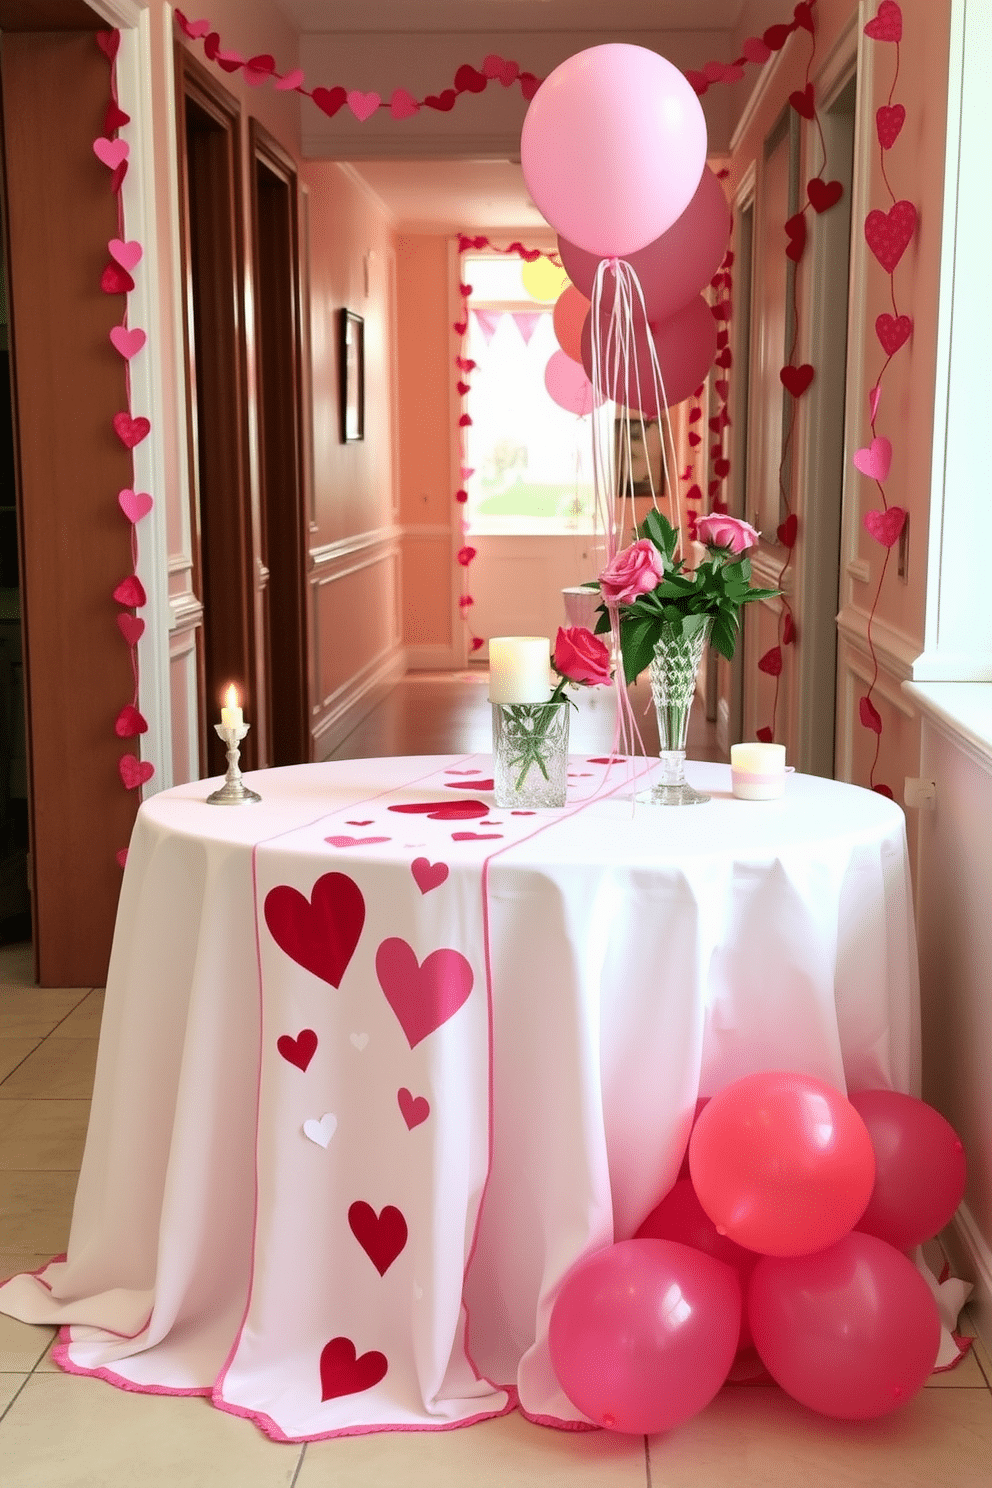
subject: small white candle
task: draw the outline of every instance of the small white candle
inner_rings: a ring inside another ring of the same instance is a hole
[[[550,661],[550,641],[544,637],[498,637],[489,640],[489,696],[492,703],[515,705],[547,702],[552,692]]]
[[[243,711],[239,704],[239,698],[235,684],[230,684],[225,695],[225,705],[221,710],[221,719],[222,727],[230,729],[243,727]]]
[[[740,799],[755,800],[773,799],[784,794],[785,772],[785,745],[771,743],[749,742],[731,746],[732,787],[734,795]]]

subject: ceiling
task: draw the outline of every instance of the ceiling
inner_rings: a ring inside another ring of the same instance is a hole
[[[602,30],[606,19],[614,29],[732,30],[746,8],[745,0],[275,0],[278,7],[300,33],[384,32],[436,32],[582,30]]]

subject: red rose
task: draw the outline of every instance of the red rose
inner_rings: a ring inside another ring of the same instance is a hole
[[[610,655],[608,648],[600,639],[583,626],[558,629],[554,650],[553,665],[556,672],[569,681],[583,685],[598,686],[609,684],[611,680]]]

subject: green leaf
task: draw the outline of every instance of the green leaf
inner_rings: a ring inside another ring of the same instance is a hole
[[[623,628],[621,635],[621,645],[625,678],[628,684],[634,681],[648,665],[652,659],[657,632],[657,623],[648,621],[636,623]]]
[[[715,618],[711,638],[711,645],[730,662],[733,658],[736,644],[737,632],[736,623],[725,614],[721,613]]]

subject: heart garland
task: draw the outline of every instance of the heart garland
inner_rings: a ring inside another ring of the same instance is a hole
[[[867,623],[867,643],[874,670],[867,691],[859,700],[859,723],[875,735],[875,750],[869,773],[870,788],[891,798],[891,788],[875,780],[883,730],[882,718],[872,700],[879,669],[873,636],[874,620],[892,548],[904,535],[909,515],[902,506],[887,504],[884,486],[890,472],[893,450],[890,439],[875,432],[884,375],[892,358],[909,339],[914,325],[910,316],[898,312],[895,290],[895,271],[915,233],[918,217],[915,205],[906,199],[897,200],[888,180],[884,155],[893,147],[902,130],[906,115],[905,106],[893,102],[892,93],[898,76],[903,22],[901,7],[893,0],[881,0],[876,14],[863,28],[868,39],[894,45],[897,51],[888,101],[876,111],[876,131],[880,155],[881,175],[893,201],[887,212],[876,208],[867,213],[863,231],[868,248],[889,278],[893,314],[881,313],[875,320],[875,333],[886,359],[869,394],[870,443],[852,453],[854,469],[877,484],[882,503],[881,509],[868,509],[863,516],[863,527],[885,552]]]

